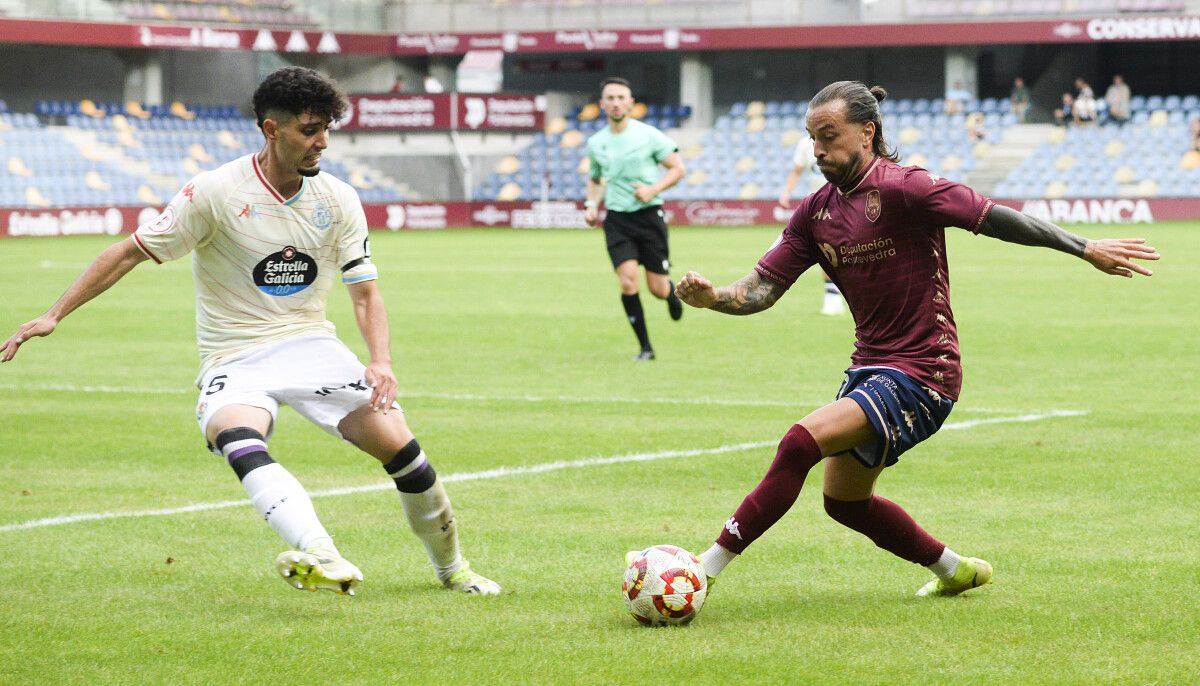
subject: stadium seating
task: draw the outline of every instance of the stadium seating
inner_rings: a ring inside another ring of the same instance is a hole
[[[1200,197],[1200,159],[1189,151],[1189,121],[1200,118],[1200,97],[1193,95],[1131,97],[1131,121],[1122,126],[1110,123],[1057,129],[1049,142],[1042,144],[1001,182],[993,192],[998,197]]]
[[[253,119],[242,117],[235,106],[157,105],[49,101],[37,103],[36,109],[51,125],[31,113],[2,113],[0,117],[0,207],[104,206],[109,205],[159,205],[171,198],[190,177],[260,148],[263,139]],[[394,182],[356,164],[327,155],[321,168],[354,185],[364,202],[395,202],[403,199]]]
[[[158,21],[188,24],[246,24],[258,26],[278,26],[292,28],[314,28],[317,24],[311,17],[293,8],[289,0],[201,0],[149,2],[128,0],[119,4],[119,11],[128,19],[134,21]]]
[[[1111,14],[1130,12],[1142,13],[1159,12],[1183,12],[1186,8],[1186,0],[908,0],[905,4],[906,15],[910,19],[984,18],[1057,16]]]

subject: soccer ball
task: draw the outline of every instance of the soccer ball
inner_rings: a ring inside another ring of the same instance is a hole
[[[707,576],[698,558],[686,550],[672,545],[658,545],[628,555],[622,587],[622,596],[630,613],[643,625],[683,625],[693,620],[703,605],[707,592]]]

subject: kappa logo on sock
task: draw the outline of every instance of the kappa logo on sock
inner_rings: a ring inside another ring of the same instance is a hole
[[[740,540],[744,540],[739,531],[739,523],[731,516],[725,524],[725,528],[731,535],[735,536]]]

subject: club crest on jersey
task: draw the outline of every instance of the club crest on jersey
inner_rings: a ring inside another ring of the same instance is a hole
[[[865,215],[869,221],[874,222],[881,216],[881,197],[878,190],[874,189],[867,194],[865,206]]]
[[[313,210],[311,220],[312,225],[319,230],[323,231],[329,228],[332,224],[333,216],[331,209],[324,201],[320,201]]]
[[[294,246],[287,246],[280,251],[267,256],[254,267],[253,278],[256,285],[262,292],[274,296],[288,296],[303,290],[315,282],[318,272],[317,264],[312,257],[299,251]]]

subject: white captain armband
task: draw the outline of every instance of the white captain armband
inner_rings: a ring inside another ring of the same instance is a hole
[[[366,257],[362,257],[351,261],[342,267],[343,276],[341,281],[345,284],[352,284],[370,280],[374,280],[378,278],[378,272],[376,266]]]

